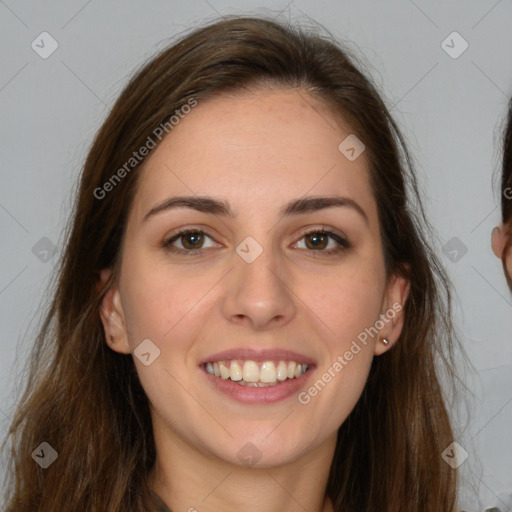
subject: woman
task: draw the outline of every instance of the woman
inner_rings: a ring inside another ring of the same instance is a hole
[[[426,226],[410,161],[401,135],[374,87],[336,42],[264,19],[232,17],[197,30],[156,56],[129,82],[96,137],[85,164],[52,307],[36,343],[28,387],[11,426],[12,476],[7,510],[140,511],[144,510],[251,511],[454,511],[457,471],[440,456],[454,439],[438,376],[440,361],[451,376],[453,337],[450,315],[450,295],[446,277],[425,239]],[[53,462],[43,470],[41,461],[51,453]]]
[[[512,98],[509,103],[507,119],[503,143],[503,154],[501,184],[501,225],[493,229],[491,242],[492,248],[495,255],[502,260],[504,270],[508,285],[512,289],[512,252],[510,248],[512,245]]]

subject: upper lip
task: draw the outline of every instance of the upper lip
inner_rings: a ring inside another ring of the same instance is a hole
[[[246,360],[251,360],[256,362],[275,361],[283,360],[286,361],[294,361],[300,363],[305,363],[309,365],[315,364],[315,361],[311,358],[303,354],[289,350],[281,349],[263,349],[237,348],[222,351],[212,354],[200,361],[200,365],[205,363],[226,360],[235,360],[239,359]]]

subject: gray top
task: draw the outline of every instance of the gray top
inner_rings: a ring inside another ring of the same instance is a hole
[[[152,495],[155,503],[156,509],[155,507],[155,512],[172,512],[165,504],[161,498],[155,493],[153,491]]]

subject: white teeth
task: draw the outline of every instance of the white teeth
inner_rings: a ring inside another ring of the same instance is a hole
[[[259,368],[256,362],[252,361],[245,361],[243,368],[243,380],[246,382],[259,382]]]
[[[224,361],[219,361],[219,363],[220,377],[223,379],[228,379],[230,375],[230,371],[228,367],[226,366]]]
[[[261,382],[268,383],[275,382],[277,377],[276,376],[276,369],[274,364],[271,360],[263,363],[259,372],[259,379]]]
[[[242,385],[264,387],[278,384],[288,379],[298,378],[308,370],[308,365],[299,363],[292,361],[267,361],[260,363],[251,360],[241,361],[231,360],[233,361],[223,361],[207,362],[205,366],[206,371],[212,375],[219,377],[225,380],[230,379],[237,382]]]
[[[275,382],[271,383],[267,383],[259,382],[255,383],[251,382],[246,382],[243,380],[242,380],[237,383],[240,385],[242,385],[248,387],[270,387],[275,385],[276,384]]]
[[[295,374],[296,363],[292,361],[288,365],[287,377],[291,379],[294,378]]]
[[[277,380],[282,381],[286,380],[288,377],[288,368],[287,364],[283,361],[280,361],[277,368]]]
[[[230,366],[230,377],[232,381],[238,381],[242,380],[242,371],[239,364],[237,362],[233,361]]]

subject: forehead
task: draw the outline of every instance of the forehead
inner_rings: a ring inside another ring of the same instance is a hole
[[[340,152],[339,146],[352,132],[349,126],[324,105],[301,89],[265,89],[238,94],[218,96],[198,103],[170,132],[146,159],[140,171],[138,189],[134,203],[135,215],[140,217],[156,203],[172,195],[208,195],[225,198],[233,204],[235,210],[253,213],[276,210],[289,200],[308,195],[330,195],[338,193],[352,198],[365,206],[370,216],[375,208],[365,153],[352,162]]]

